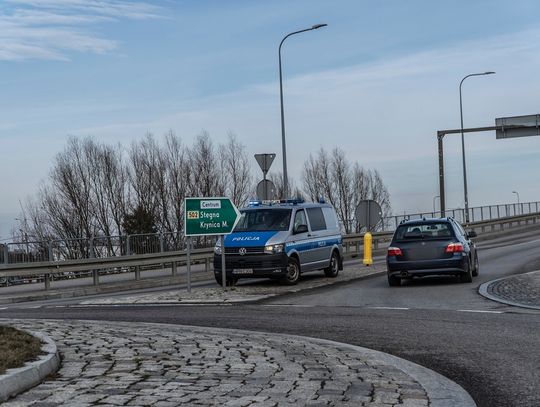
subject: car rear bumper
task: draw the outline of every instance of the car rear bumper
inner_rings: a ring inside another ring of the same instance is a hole
[[[415,261],[399,261],[394,257],[387,258],[387,271],[389,276],[403,277],[407,277],[433,275],[460,275],[466,271],[468,259],[466,256],[461,256],[448,259]]]

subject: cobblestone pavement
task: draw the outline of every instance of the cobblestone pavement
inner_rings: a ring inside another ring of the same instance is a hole
[[[124,296],[113,294],[109,297],[84,300],[79,303],[88,305],[93,304],[97,305],[118,304],[178,303],[229,303],[255,301],[273,296],[296,292],[365,277],[386,270],[386,264],[375,264],[369,267],[360,265],[349,266],[340,272],[336,278],[325,277],[321,272],[308,273],[302,277],[298,284],[293,286],[282,285],[278,282],[266,279],[262,279],[252,284],[229,287],[224,291],[222,287],[216,285],[210,288],[194,287],[189,294],[186,289],[153,293]]]
[[[536,271],[502,279],[496,280],[491,283],[487,286],[487,293],[506,302],[513,303],[524,306],[537,308],[540,309],[540,271]]]
[[[352,349],[296,337],[218,329],[152,324],[138,324],[77,321],[9,320],[9,324],[20,328],[45,332],[56,342],[63,359],[58,375],[6,403],[4,407],[25,406],[43,407],[54,406],[180,406],[251,406],[255,407],[288,406],[429,406],[429,400],[424,388],[407,374],[373,356],[365,355]]]

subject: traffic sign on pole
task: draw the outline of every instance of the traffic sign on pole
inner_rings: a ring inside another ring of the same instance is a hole
[[[185,198],[185,236],[198,236],[223,235],[231,233],[240,218],[241,214],[233,203],[229,198],[217,197],[212,197],[208,198]]]
[[[255,158],[261,169],[262,171],[265,176],[274,160],[276,155],[275,153],[264,153],[262,154],[255,154]]]
[[[372,230],[372,228],[378,224],[382,218],[382,210],[380,206],[376,201],[372,200],[362,200],[358,205],[355,212],[356,219],[361,226],[365,226],[368,232]]]

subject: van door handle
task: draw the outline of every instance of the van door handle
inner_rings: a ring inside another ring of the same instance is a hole
[[[308,237],[312,237],[312,234],[308,233],[307,236]]]

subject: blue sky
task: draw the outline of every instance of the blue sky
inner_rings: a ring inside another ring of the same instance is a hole
[[[468,73],[494,70],[496,75],[468,79],[464,85],[464,126],[492,126],[496,117],[540,113],[540,27],[538,23],[540,4],[536,1],[322,1],[219,1],[0,0],[0,170],[4,179],[0,203],[0,239],[6,238],[19,209],[19,201],[33,194],[47,174],[55,154],[62,150],[69,135],[87,136],[127,146],[149,131],[159,136],[171,128],[188,143],[204,129],[218,142],[232,130],[250,153],[278,152],[273,170],[281,169],[277,46],[285,33],[327,22],[328,27],[289,38],[283,47],[285,107],[290,175],[299,180],[304,159],[321,146],[331,149],[335,146],[345,149],[350,160],[380,171],[389,187],[395,213],[429,210],[437,191],[436,130],[459,127],[459,80]],[[540,137],[496,141],[493,133],[479,133],[466,138],[470,204],[474,206],[515,201],[514,189],[520,192],[521,201],[540,201]],[[448,136],[446,143],[447,207],[463,206],[459,136]]]

